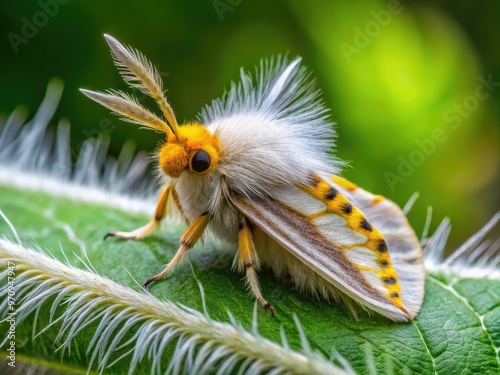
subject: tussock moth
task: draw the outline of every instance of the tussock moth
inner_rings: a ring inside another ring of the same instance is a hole
[[[123,92],[109,91],[105,93],[81,90],[88,97],[121,115],[127,120],[165,133],[167,139],[158,152],[159,169],[165,181],[165,187],[159,197],[155,216],[147,225],[130,232],[110,232],[106,235],[127,239],[141,239],[151,234],[172,207],[177,207],[190,226],[180,238],[180,246],[174,257],[162,271],[145,282],[145,286],[164,278],[208,229],[227,241],[239,243],[234,263],[236,269],[245,273],[250,292],[263,307],[274,316],[275,310],[262,294],[258,281],[257,272],[262,261],[270,265],[278,277],[288,274],[300,289],[327,298],[343,299],[350,305],[353,300],[396,321],[405,321],[416,316],[421,307],[424,291],[424,272],[421,247],[403,212],[396,204],[383,197],[373,195],[339,176],[342,162],[329,157],[335,134],[324,107],[298,58],[263,62],[255,77],[242,71],[240,84],[233,84],[223,98],[214,101],[203,109],[197,122],[179,125],[165,96],[159,74],[149,61],[139,52],[121,44],[114,38],[106,35],[115,63],[126,82],[150,96],[157,102],[164,117],[159,117],[139,104],[134,98]]]

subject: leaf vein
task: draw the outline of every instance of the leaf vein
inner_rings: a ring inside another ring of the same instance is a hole
[[[496,358],[497,363],[500,369],[500,348],[496,346],[494,341],[490,333],[486,328],[483,320],[484,316],[479,314],[472,306],[467,299],[451,286],[447,285],[438,279],[429,274],[428,279],[444,289],[448,291],[452,294],[458,299],[463,302],[466,307],[471,311],[478,320],[480,324],[482,330],[483,330],[491,345]]]
[[[437,374],[437,369],[435,361],[435,359],[430,351],[430,350],[424,337],[420,328],[415,320],[413,320],[412,323],[420,337],[426,350],[428,354],[431,359],[433,368],[434,370],[434,374],[438,375]]]

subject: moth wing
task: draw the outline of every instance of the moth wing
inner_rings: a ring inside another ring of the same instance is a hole
[[[366,216],[369,221],[384,235],[393,266],[398,273],[403,303],[407,310],[414,315],[418,313],[423,302],[425,277],[422,249],[418,239],[401,208],[392,201],[382,196],[373,194],[338,176],[332,176],[330,180],[336,188],[348,197]]]
[[[363,213],[342,194],[331,179],[322,179],[315,177],[310,186],[290,187],[283,189],[270,200],[252,200],[239,196],[232,196],[233,203],[257,226],[301,262],[331,284],[358,302],[394,320],[405,321],[415,316],[418,311],[409,309],[404,305],[397,272],[392,265],[388,248],[382,233],[371,224]]]

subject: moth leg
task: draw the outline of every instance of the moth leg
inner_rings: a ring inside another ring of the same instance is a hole
[[[270,312],[271,316],[275,317],[275,309],[263,296],[260,287],[256,271],[260,268],[260,262],[254,245],[251,224],[246,218],[243,218],[239,227],[239,254],[238,269],[242,271],[245,270],[246,276],[246,282],[251,293],[264,308],[265,310]]]
[[[167,207],[167,203],[169,195],[173,189],[171,183],[163,190],[157,203],[156,209],[155,216],[152,220],[145,225],[133,231],[129,232],[123,232],[119,231],[113,232],[109,232],[104,236],[103,240],[105,240],[109,237],[114,236],[123,239],[130,239],[139,240],[144,238],[150,235],[159,225],[161,221],[166,215]]]
[[[180,246],[176,253],[172,259],[162,271],[158,274],[150,278],[143,284],[143,288],[147,288],[150,284],[163,278],[170,272],[172,268],[176,266],[179,262],[201,237],[209,221],[209,217],[208,213],[204,213],[195,220],[193,222],[183,234],[180,239]]]

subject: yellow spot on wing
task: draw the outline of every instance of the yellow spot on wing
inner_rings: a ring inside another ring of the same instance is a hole
[[[346,179],[339,176],[334,176],[333,175],[332,180],[334,183],[339,185],[347,190],[347,191],[352,192],[353,192],[357,189],[357,185],[351,182]]]

